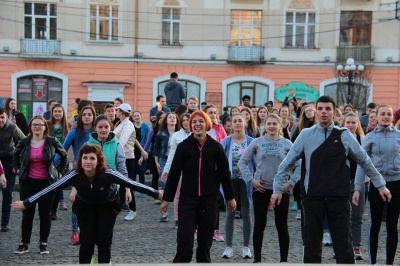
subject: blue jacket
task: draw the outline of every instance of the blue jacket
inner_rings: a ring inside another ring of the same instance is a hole
[[[169,138],[170,137],[169,134],[168,129],[164,129],[163,131],[158,132],[155,138],[155,142],[154,146],[153,155],[158,157],[161,158],[167,157],[168,148]]]
[[[143,147],[145,147],[146,142],[148,138],[150,130],[150,128],[148,124],[144,122],[142,122],[141,131],[140,129],[141,135],[140,145]]]
[[[222,140],[221,144],[223,147],[226,155],[228,159],[229,167],[231,173],[232,175],[232,149],[233,135],[230,135]],[[242,175],[241,180],[242,178],[245,182],[247,186],[247,194],[250,205],[251,205],[252,201],[252,189],[253,187],[247,179]],[[248,166],[251,173],[255,172],[254,171],[254,168],[256,164],[255,158],[252,158],[254,159],[250,162]],[[247,135],[245,135],[246,139],[246,149],[254,139],[251,137]]]

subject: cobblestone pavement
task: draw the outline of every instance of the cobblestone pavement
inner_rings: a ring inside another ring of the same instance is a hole
[[[124,221],[124,217],[127,213],[123,212],[118,216],[114,232],[114,239],[112,249],[112,262],[124,264],[141,263],[171,263],[176,249],[176,232],[172,216],[167,223],[160,223],[159,205],[155,205],[153,199],[149,197],[140,198],[136,192],[137,208],[137,217],[132,221]],[[70,245],[71,219],[71,204],[68,202],[69,211],[58,211],[58,220],[53,222],[48,244],[50,255],[40,255],[37,242],[39,237],[38,228],[39,224],[37,211],[34,222],[30,252],[22,255],[15,255],[14,252],[20,241],[20,229],[22,213],[12,209],[10,228],[10,232],[0,232],[0,265],[35,264],[76,264],[78,260],[78,254],[79,246]],[[212,261],[218,263],[251,263],[253,260],[246,260],[241,258],[242,245],[241,220],[235,220],[234,239],[233,245],[234,257],[228,260],[220,257],[226,247],[224,242],[214,242],[211,251]],[[279,248],[277,234],[274,225],[273,212],[268,212],[268,221],[264,236],[263,255],[262,262],[279,263]],[[290,238],[289,264],[302,262],[302,249],[300,231],[300,222],[295,220],[296,212],[290,210],[289,217]],[[381,231],[379,253],[379,263],[384,264],[386,231],[384,222]],[[323,263],[332,264],[336,262],[332,258],[334,250],[330,247],[323,247]],[[366,244],[368,217],[367,214],[364,218],[363,239],[363,255],[366,260]],[[221,212],[220,224],[221,232],[224,235],[225,212]],[[20,199],[17,191],[14,195],[15,200]],[[394,264],[400,263],[399,253]],[[356,262],[362,264],[368,264],[365,260]],[[64,195],[68,198],[69,191],[64,191]],[[170,214],[174,213],[170,204]],[[252,240],[249,247],[252,251]]]

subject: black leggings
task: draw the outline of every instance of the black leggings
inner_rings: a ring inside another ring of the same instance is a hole
[[[254,223],[253,240],[254,250],[254,260],[257,262],[261,262],[261,254],[264,232],[267,222],[268,205],[270,201],[271,196],[273,192],[272,190],[267,190],[263,193],[253,190],[253,196],[254,216],[255,220]],[[289,236],[287,218],[288,220],[289,199],[290,197],[288,193],[283,193],[281,203],[274,208],[275,218],[275,224],[278,234],[279,243],[280,249],[280,262],[287,262],[288,253],[290,240]]]
[[[386,265],[393,265],[398,243],[398,227],[397,227],[400,211],[400,181],[395,181],[393,182],[387,182],[386,186],[391,191],[392,197],[391,201],[387,204],[386,227],[387,232],[386,247]],[[370,263],[375,265],[377,255],[378,241],[382,218],[385,203],[380,196],[378,191],[371,182],[368,196],[370,203],[370,209],[371,215],[369,235],[369,243]]]

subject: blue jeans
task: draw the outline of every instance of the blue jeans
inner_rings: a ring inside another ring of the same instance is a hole
[[[14,165],[12,156],[8,156],[10,157],[5,157],[1,159],[2,164],[5,172],[5,176],[7,181],[7,185],[6,188],[2,188],[3,200],[2,205],[2,209],[1,226],[6,226],[9,224],[11,208],[10,204],[12,203],[12,196],[14,188],[15,182],[15,173],[12,172]]]
[[[161,173],[162,174],[167,161],[167,157],[163,157],[165,158],[159,158],[159,164],[161,168],[160,175],[161,177]],[[166,182],[161,181],[161,187],[163,191],[165,188]]]

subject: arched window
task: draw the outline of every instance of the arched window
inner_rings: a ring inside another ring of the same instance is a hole
[[[201,98],[200,91],[201,85],[198,83],[188,80],[183,79],[179,79],[179,81],[184,87],[186,95],[185,103],[187,103],[189,97],[190,98],[192,96],[196,96],[199,100],[199,102]],[[158,85],[158,95],[162,95],[165,96],[164,89],[165,86],[168,81],[169,83],[169,80],[165,80],[167,81],[159,82]],[[200,106],[200,101],[199,104]]]
[[[250,105],[257,105],[257,106],[265,104],[269,99],[269,89],[270,89],[268,85],[256,82],[246,81],[241,82],[237,82],[233,83],[227,85],[226,102],[226,106],[230,107],[238,105],[242,103],[242,98],[245,94],[251,96]]]
[[[23,112],[28,121],[32,117],[36,115],[42,115],[47,109],[47,102],[50,98],[56,100],[60,103],[62,103],[63,89],[63,81],[60,79],[55,77],[44,75],[27,75],[29,76],[24,76],[17,79],[17,109],[22,112]]]
[[[351,88],[351,99],[350,103],[359,111],[365,112],[367,103],[369,102],[370,94],[370,86],[366,85],[358,84],[354,84]],[[324,87],[324,95],[328,95],[334,98],[338,106],[347,104],[348,89],[348,85],[343,83],[332,83]]]

